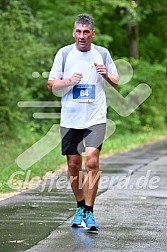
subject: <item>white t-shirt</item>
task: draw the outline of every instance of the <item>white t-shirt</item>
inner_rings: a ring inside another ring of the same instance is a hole
[[[70,78],[74,72],[79,72],[83,74],[83,78],[79,84],[95,84],[95,98],[93,102],[80,102],[73,99],[73,86],[70,86],[62,90],[62,100],[61,117],[60,126],[68,128],[72,128],[79,129],[87,128],[93,125],[104,123],[106,123],[106,108],[107,110],[106,102],[106,98],[104,90],[104,79],[101,75],[97,73],[95,68],[94,63],[100,64],[104,64],[101,54],[94,48],[94,44],[91,44],[91,50],[84,52],[79,51],[73,43],[73,49],[68,53],[64,69],[64,73],[62,73],[62,62],[63,58],[61,48],[57,53],[55,57],[54,62],[49,75],[49,80],[61,79]],[[106,65],[107,71],[111,74],[117,74],[117,70],[108,50],[104,49],[107,51],[106,61]]]

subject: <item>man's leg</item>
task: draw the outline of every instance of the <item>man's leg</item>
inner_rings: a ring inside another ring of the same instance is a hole
[[[77,154],[73,155],[67,155],[68,169],[68,175],[70,179],[71,186],[77,202],[77,207],[75,215],[71,223],[71,227],[83,227],[84,222],[83,221],[83,217],[85,206],[85,202],[83,194],[83,188],[79,186],[80,180],[79,181],[79,176],[81,176],[80,172],[82,171],[82,157],[80,154]]]
[[[96,148],[92,147],[87,147],[86,150],[86,156],[85,160],[86,170],[86,175],[84,181],[84,186],[85,204],[85,208],[84,212],[85,212],[83,219],[85,224],[85,228],[92,231],[98,231],[98,225],[95,221],[93,213],[93,208],[96,195],[98,187],[99,177],[100,179],[99,166],[99,156],[100,150]]]
[[[87,134],[87,130],[85,130],[85,134],[86,134],[85,138],[86,154],[85,162],[86,168],[86,175],[85,180],[86,182],[84,187],[85,195],[85,201],[86,209],[88,205],[90,210],[93,212],[93,207],[98,187],[98,183],[100,178],[99,165],[99,160],[100,150],[101,150],[104,137],[106,128],[106,124],[97,124],[99,125],[94,125],[88,128],[89,132],[89,134]]]
[[[75,196],[77,202],[82,201],[84,198],[83,193],[83,189],[79,187],[79,176],[81,175],[80,173],[82,170],[82,156],[80,154],[76,154],[74,155],[67,155],[68,171],[68,175],[70,179],[72,189]]]
[[[86,166],[86,174],[84,182],[85,182],[84,185],[85,203],[86,206],[89,206],[93,208],[96,195],[98,188],[98,183],[100,178],[99,167],[99,158],[100,150],[96,148],[92,147],[87,147],[86,150],[85,164]]]

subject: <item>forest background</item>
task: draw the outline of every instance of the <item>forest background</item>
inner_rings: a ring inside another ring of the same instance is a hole
[[[17,165],[15,161],[20,154],[44,137],[55,124],[59,124],[59,119],[37,119],[33,117],[33,113],[59,113],[61,108],[41,107],[18,107],[19,102],[59,101],[61,97],[57,97],[52,93],[47,91],[47,74],[50,70],[55,54],[59,48],[73,42],[72,32],[74,19],[78,13],[88,13],[94,17],[96,35],[93,42],[97,44],[108,48],[114,60],[122,59],[130,63],[133,68],[133,78],[125,85],[120,85],[118,91],[124,98],[136,87],[141,83],[147,83],[153,92],[131,115],[124,117],[120,116],[112,107],[108,108],[108,116],[116,125],[116,132],[109,138],[104,146],[103,153],[125,150],[166,135],[167,115],[166,87],[167,83],[167,50],[166,46],[167,34],[166,18],[167,14],[167,0],[158,1],[138,0],[89,0],[85,1],[69,0],[62,1],[54,0],[0,0],[0,138],[0,146],[1,150],[0,159],[0,191],[4,192],[14,189],[21,189],[20,183],[25,179],[27,170]],[[29,167],[30,179],[37,175],[40,179],[49,171],[55,171],[59,165],[65,162],[65,158],[61,156],[60,145]],[[52,132],[54,137],[58,137],[59,132]],[[10,177],[12,182],[13,187],[8,185]],[[46,148],[49,143],[44,143]]]

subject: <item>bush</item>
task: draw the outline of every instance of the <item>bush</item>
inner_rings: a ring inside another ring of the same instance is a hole
[[[118,91],[125,97],[136,87],[141,83],[145,83],[152,89],[152,93],[133,113],[127,117],[122,117],[115,113],[112,108],[108,108],[108,117],[112,119],[123,131],[127,130],[132,132],[144,130],[150,131],[153,129],[157,129],[164,128],[167,122],[167,104],[165,96],[166,96],[166,69],[163,65],[157,64],[152,65],[142,60],[137,60],[131,59],[130,62],[133,67],[134,73],[131,81],[124,85],[119,86]],[[110,99],[114,99],[114,97],[110,97]]]

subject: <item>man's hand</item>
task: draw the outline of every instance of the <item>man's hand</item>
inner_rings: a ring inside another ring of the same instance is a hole
[[[94,65],[96,69],[97,73],[101,74],[104,78],[105,78],[107,74],[107,70],[104,64],[100,64],[94,63]]]
[[[79,83],[83,77],[83,75],[84,74],[80,73],[74,72],[76,73],[73,73],[70,79],[70,85],[74,85]]]
[[[83,77],[82,73],[79,73],[75,72],[75,74],[74,72],[70,78],[63,79],[49,80],[48,81],[48,87],[49,91],[50,91],[54,92],[59,91],[66,87],[75,85],[79,83]]]
[[[96,69],[97,73],[99,73],[112,87],[116,88],[118,85],[119,78],[118,76],[114,74],[110,74],[108,73],[106,68],[104,64],[100,64],[94,63],[94,65]]]

